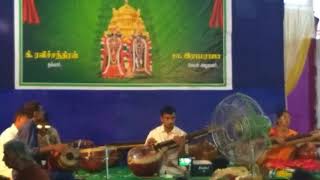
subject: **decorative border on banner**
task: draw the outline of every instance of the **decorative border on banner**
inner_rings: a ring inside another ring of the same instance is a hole
[[[127,83],[107,83],[109,84],[101,83],[62,83],[40,82],[29,83],[23,82],[23,56],[22,58],[23,50],[23,33],[22,10],[22,0],[14,0],[14,26],[15,68],[15,89],[24,89],[55,90],[123,90],[232,90],[232,21],[232,1],[223,0],[224,13],[223,17],[224,22],[223,33],[223,45],[224,49],[223,53],[224,69],[223,77],[224,83],[217,84],[207,83],[150,83],[132,84],[128,85]]]

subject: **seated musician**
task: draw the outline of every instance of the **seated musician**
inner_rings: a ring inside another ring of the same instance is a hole
[[[60,144],[60,143],[52,145],[52,144],[45,146],[40,147],[37,136],[38,136],[38,130],[36,127],[36,122],[43,118],[44,112],[39,102],[33,101],[32,101],[25,103],[23,106],[24,112],[25,110],[28,114],[28,118],[31,120],[19,131],[17,138],[19,140],[25,143],[32,151],[33,156],[35,157],[40,154],[49,152],[53,151],[57,151],[59,152],[63,151],[66,147],[66,145],[64,144]]]
[[[174,107],[168,106],[164,106],[160,111],[160,119],[162,124],[151,131],[147,137],[145,144],[148,145],[154,145],[154,144],[169,140],[174,140],[175,142],[178,146],[176,149],[169,150],[165,153],[162,166],[160,172],[161,175],[167,174],[174,175],[184,175],[186,171],[186,170],[178,166],[178,156],[184,153],[185,153],[185,137],[186,133],[182,130],[179,128],[175,126],[176,115],[176,111]]]
[[[28,124],[27,124],[19,131],[17,139],[21,141],[26,144],[29,149],[31,149],[33,158],[39,163],[42,159],[44,155],[48,154],[53,153],[53,152],[57,154],[62,152],[67,148],[67,144],[62,144],[58,142],[55,144],[50,144],[44,145],[39,143],[38,135],[39,131],[37,128],[37,122],[39,122],[43,121],[44,115],[44,111],[40,103],[35,101],[29,101],[31,102],[27,102],[23,105],[23,109],[27,112],[28,112],[28,118],[31,119]],[[51,171],[50,174],[51,178],[49,179],[68,179],[66,178],[57,178],[59,177],[61,173],[60,172],[56,173],[55,171]],[[68,171],[67,176],[70,177],[70,173]],[[72,175],[69,179],[73,178]]]
[[[38,144],[40,148],[56,144],[60,144],[61,142],[60,137],[56,129],[50,125],[47,119],[47,113],[43,113],[40,117],[40,118],[35,121],[35,122],[37,129],[37,138]],[[49,153],[56,153],[52,151],[50,152],[44,153],[41,159],[43,160],[47,160],[47,155],[48,157]]]
[[[296,149],[295,145],[285,145],[286,143],[286,139],[297,135],[299,134],[295,131],[289,128],[291,121],[291,117],[288,111],[283,111],[277,114],[277,120],[275,126],[270,129],[269,132],[269,136],[271,140],[274,143],[278,144],[283,145],[283,146],[275,148],[272,149],[267,152],[266,160],[265,162],[269,160],[289,160],[293,158]]]
[[[60,137],[57,130],[49,124],[48,120],[48,116],[47,113],[44,113],[44,114],[36,123],[38,131],[38,136],[37,134],[38,142],[39,146],[42,147],[47,146],[51,144],[57,144],[61,143]]]
[[[49,124],[48,119],[48,115],[47,113],[43,113],[43,115],[36,121],[35,122],[37,126],[38,133],[37,135],[39,147],[44,147],[52,145],[60,144],[61,142],[60,137],[57,130]],[[51,151],[50,153],[42,154],[41,160],[46,163],[49,167],[47,167],[49,170],[50,179],[55,180],[61,180],[65,179],[66,180],[70,180],[74,179],[72,171],[64,170],[62,170],[56,167],[54,167],[55,165],[50,164],[50,160],[53,160],[56,164],[55,160],[59,157],[59,152],[57,151]]]

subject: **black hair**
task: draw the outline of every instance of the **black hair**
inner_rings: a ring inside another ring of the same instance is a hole
[[[280,111],[279,111],[276,113],[277,117],[277,119],[281,117],[284,113],[290,113],[286,110],[284,109]]]
[[[25,110],[28,114],[28,118],[33,118],[34,114],[34,112],[39,111],[41,110],[41,106],[39,102],[35,101],[30,101],[26,102],[23,106],[24,112]]]
[[[163,106],[165,107],[161,108],[160,113],[161,116],[165,114],[175,114],[176,113],[176,109],[174,107],[167,105],[168,106]]]

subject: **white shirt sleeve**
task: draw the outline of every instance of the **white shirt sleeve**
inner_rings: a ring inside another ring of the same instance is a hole
[[[1,133],[0,140],[2,145],[6,144],[8,141],[15,139],[16,135],[14,135],[10,133],[3,133],[2,135]]]

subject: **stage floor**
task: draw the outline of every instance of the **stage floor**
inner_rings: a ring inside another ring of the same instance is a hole
[[[114,180],[143,180],[150,179],[155,180],[172,179],[176,179],[177,177],[168,178],[164,177],[141,178],[137,177],[129,170],[127,166],[115,166],[117,167],[113,167],[109,168],[109,179]],[[80,170],[76,172],[75,171],[75,175],[76,179],[81,180],[102,180],[106,179],[106,171],[104,170],[97,172],[89,172],[82,170]],[[197,180],[207,180],[211,178],[209,177],[191,177],[188,179]]]

